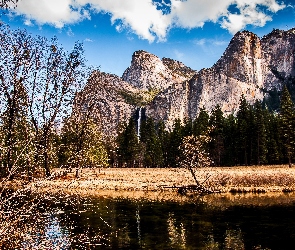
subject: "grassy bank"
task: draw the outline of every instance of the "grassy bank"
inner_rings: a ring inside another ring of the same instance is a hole
[[[63,170],[57,168],[52,172],[55,177],[49,180],[39,180],[30,184],[32,188],[57,192],[76,193],[84,195],[97,195],[104,194],[115,197],[120,194],[125,193],[132,193],[141,196],[147,195],[147,191],[158,192],[163,192],[167,195],[178,191],[172,188],[168,189],[164,187],[183,186],[195,184],[192,176],[187,169],[179,168],[119,168],[106,168],[104,169],[82,169],[78,178],[75,177],[76,171],[62,175]],[[291,168],[282,165],[280,166],[222,167],[202,168],[196,170],[197,179],[207,187],[213,190],[223,193],[246,193],[295,192],[295,168]]]

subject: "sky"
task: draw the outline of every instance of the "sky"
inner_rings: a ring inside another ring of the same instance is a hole
[[[295,27],[295,0],[282,1],[276,0],[19,0],[17,7],[11,9],[1,16],[1,20],[9,25],[13,29],[22,28],[35,35],[41,35],[50,39],[55,35],[63,46],[70,51],[76,41],[84,42],[85,56],[89,65],[99,67],[101,71],[121,76],[126,68],[130,65],[133,52],[139,50],[145,50],[161,58],[166,57],[180,61],[195,70],[211,67],[221,56],[235,33],[242,30],[249,30],[261,37],[271,32],[274,28],[286,30]]]

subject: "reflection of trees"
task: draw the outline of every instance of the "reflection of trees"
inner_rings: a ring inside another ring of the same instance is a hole
[[[294,243],[293,239],[287,238],[295,232],[295,227],[291,222],[282,228],[283,224],[279,224],[274,214],[282,220],[282,218],[290,218],[294,212],[293,206],[289,209],[279,208],[284,216],[280,216],[275,209],[234,207],[224,210],[205,205],[201,203],[193,204],[182,204],[170,202],[157,202],[103,199],[104,198],[90,199],[72,198],[68,200],[61,200],[61,205],[55,205],[54,216],[49,216],[39,219],[40,225],[33,230],[31,236],[38,233],[40,241],[46,240],[54,246],[66,246],[70,249],[81,249],[81,247],[92,249],[205,249],[217,250],[222,249],[266,249],[274,247],[275,249],[286,249],[287,244]],[[282,248],[277,247],[275,238],[284,239]],[[25,225],[29,228],[33,228],[34,223]],[[275,234],[277,238],[269,236]],[[271,224],[274,220],[276,224]]]
[[[228,250],[242,250],[246,249],[244,243],[242,233],[240,229],[227,229],[225,233],[224,239],[223,242],[218,242],[214,239],[214,235],[210,234],[208,236],[207,240],[204,245],[204,248],[202,249],[211,250],[217,250],[221,249]]]
[[[62,249],[68,246],[67,233],[60,228],[59,221],[50,215],[54,213],[50,205],[53,201],[52,198],[44,194],[33,195],[29,190],[18,190],[6,196],[0,193],[0,249],[45,249],[56,249],[56,245]]]
[[[245,249],[244,243],[243,242],[242,233],[240,229],[236,230],[226,230],[225,237],[225,248],[223,249],[230,249],[241,250]]]
[[[173,213],[169,213],[169,215],[167,220],[168,228],[169,238],[171,245],[171,247],[175,248],[186,249],[186,231],[182,222],[178,223],[174,217]]]

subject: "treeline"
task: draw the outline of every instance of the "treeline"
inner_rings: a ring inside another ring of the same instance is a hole
[[[191,135],[195,136],[206,135],[210,137],[209,141],[205,146],[212,160],[212,165],[217,166],[250,165],[275,164],[291,163],[294,159],[295,143],[295,115],[294,106],[287,88],[285,85],[282,93],[278,112],[269,111],[262,103],[258,101],[253,105],[249,105],[243,96],[241,97],[239,109],[235,115],[225,116],[218,105],[214,108],[210,114],[203,109],[199,113],[195,120],[187,120],[183,123],[179,120],[175,120],[172,131],[165,131],[163,122],[155,123],[152,118],[148,118],[142,122],[140,128],[140,138],[137,137],[136,122],[132,117],[122,130],[117,139],[118,146],[116,154],[111,163],[116,166],[123,167],[179,167],[182,160],[181,144],[184,138]]]

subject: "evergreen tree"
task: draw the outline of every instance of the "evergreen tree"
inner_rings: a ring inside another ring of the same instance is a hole
[[[138,157],[141,150],[140,151],[140,146],[136,131],[136,128],[134,120],[130,117],[128,125],[119,133],[117,140],[118,147],[117,150],[118,159],[119,167],[133,167],[137,166],[138,162]]]
[[[173,129],[171,133],[169,135],[169,140],[168,145],[169,145],[167,153],[167,162],[169,167],[177,167],[180,160],[181,154],[179,147],[181,145],[182,141],[182,130],[181,121],[178,119],[176,119],[174,123]]]
[[[291,167],[292,155],[293,157],[295,145],[294,124],[295,113],[294,112],[294,105],[291,99],[291,97],[288,90],[286,86],[284,86],[282,93],[281,99],[280,112],[279,119],[280,117],[280,134],[282,139],[284,150],[284,152],[288,160],[289,167]]]
[[[141,135],[140,140],[144,145],[145,150],[144,155],[144,165],[147,167],[161,167],[163,164],[163,153],[160,140],[158,137],[153,119],[152,118],[148,118],[147,120],[142,123],[141,130]]]
[[[239,108],[237,115],[237,134],[238,148],[239,160],[240,164],[244,165],[248,165],[249,163],[249,128],[248,124],[250,117],[250,108],[244,96],[242,95]]]
[[[169,165],[168,162],[169,143],[169,132],[165,130],[165,125],[163,121],[160,121],[157,126],[157,132],[159,140],[159,143],[161,147],[163,160],[163,166],[167,167]]]
[[[254,145],[255,150],[254,151],[254,155],[256,159],[254,159],[256,164],[259,165],[266,163],[267,147],[266,128],[265,123],[265,119],[264,114],[261,103],[258,101],[256,101],[254,107],[254,131],[253,135]]]
[[[211,139],[211,140],[209,144],[209,149],[211,157],[215,165],[220,166],[222,163],[224,152],[224,122],[225,122],[224,118],[223,113],[219,105],[217,105],[212,111],[210,118],[209,123],[211,130],[209,135]]]
[[[238,137],[237,121],[236,117],[232,114],[225,118],[224,127],[224,147],[225,145],[224,154],[224,161],[225,165],[229,165],[230,166],[235,165],[239,162],[238,158],[238,154],[239,150],[237,137]]]
[[[192,135],[193,131],[193,123],[191,119],[186,118],[185,120],[184,118],[184,125],[182,127],[182,137],[184,137]]]
[[[207,133],[209,126],[209,115],[205,109],[203,108],[202,107],[197,117],[193,123],[193,135],[197,136],[201,135],[205,133]]]
[[[267,110],[266,111],[264,116],[265,118],[266,131],[267,145],[267,153],[266,157],[269,164],[278,164],[282,158],[281,142],[279,134],[279,122],[278,115],[274,113]]]

